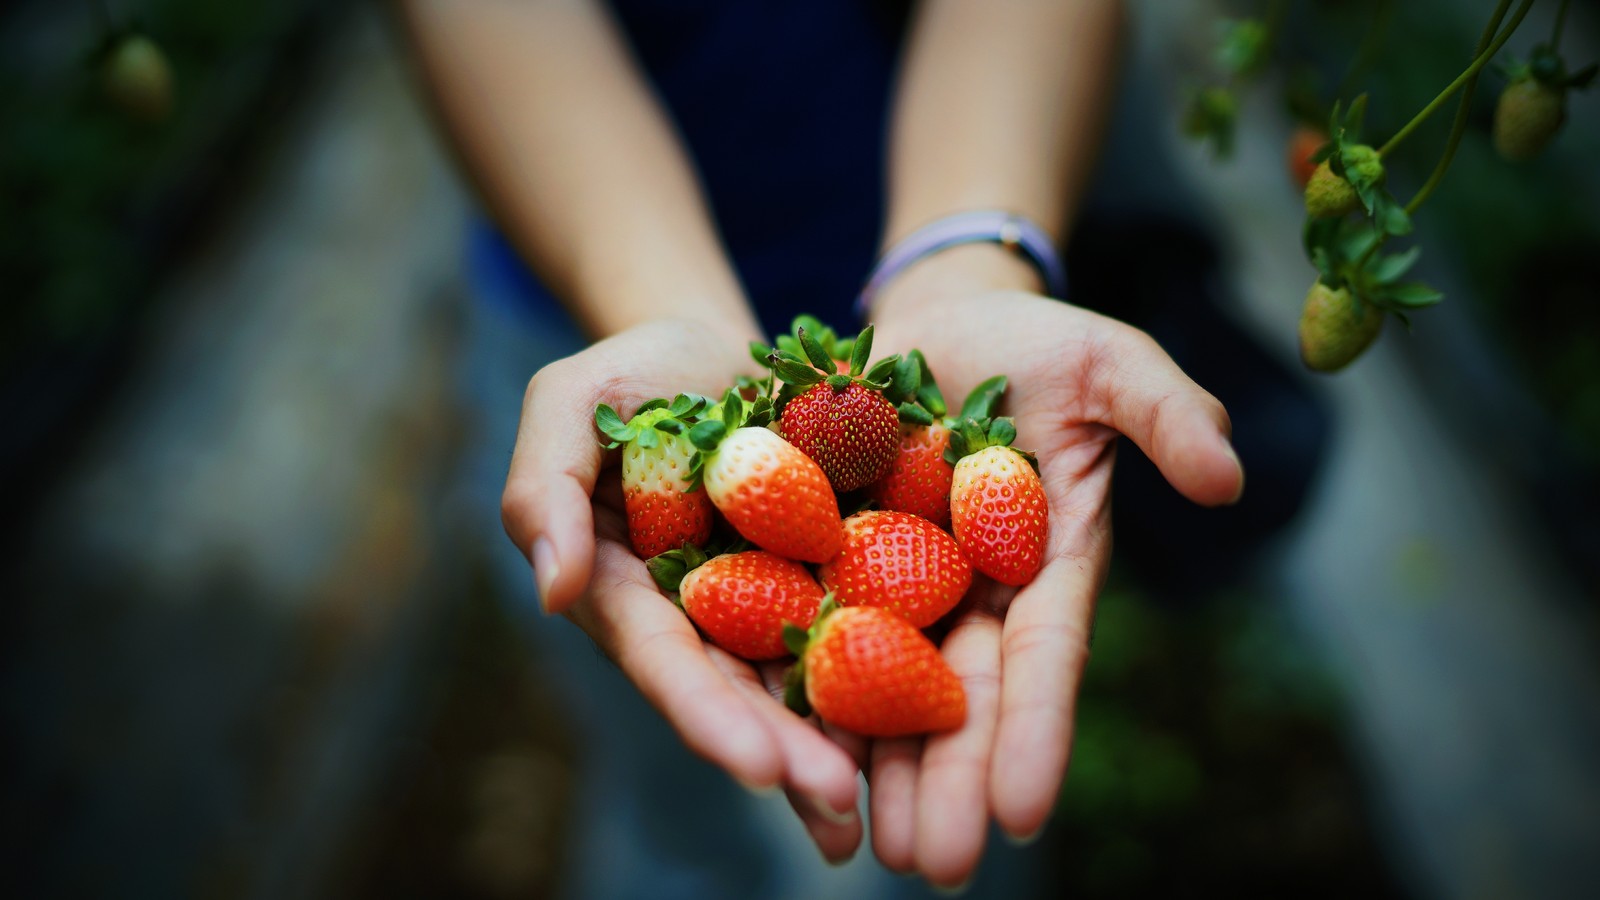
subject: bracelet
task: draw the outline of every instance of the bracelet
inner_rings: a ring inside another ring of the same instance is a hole
[[[1066,289],[1065,269],[1050,236],[1037,224],[1024,216],[1000,210],[980,210],[956,213],[939,219],[918,229],[895,244],[871,270],[866,284],[858,296],[856,306],[858,314],[865,318],[874,299],[883,286],[917,261],[953,246],[970,243],[993,242],[1019,252],[1039,270],[1049,296],[1063,297]]]

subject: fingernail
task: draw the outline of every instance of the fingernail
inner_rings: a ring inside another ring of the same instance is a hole
[[[845,825],[854,822],[858,815],[856,808],[852,805],[845,811],[836,810],[830,803],[820,796],[812,795],[806,798],[816,813],[832,824],[837,825]]]
[[[1044,830],[1044,826],[1042,825],[1030,834],[1022,835],[1015,835],[1001,828],[1001,832],[1007,842],[1011,845],[1018,848],[1025,848],[1032,845],[1038,841]]]
[[[1231,443],[1224,443],[1228,454],[1232,459],[1239,471],[1239,481],[1237,490],[1233,497],[1228,501],[1229,505],[1238,503],[1244,493],[1245,483],[1245,471],[1237,452],[1234,448]]]
[[[942,896],[955,897],[964,895],[971,887],[973,879],[970,877],[956,886],[945,886],[930,884],[930,886],[934,892]]]
[[[548,597],[550,590],[559,574],[560,568],[553,546],[547,538],[541,536],[533,543],[532,554],[535,578],[541,608],[548,612]]]
[[[733,775],[734,780],[753,795],[764,798],[771,796],[776,793],[778,789],[776,785],[760,785],[745,779],[737,775]]]

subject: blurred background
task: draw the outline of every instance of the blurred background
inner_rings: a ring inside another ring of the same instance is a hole
[[[569,895],[596,857],[574,843],[572,825],[595,800],[591,748],[533,632],[532,586],[499,529],[492,482],[470,450],[493,431],[467,399],[474,204],[429,120],[396,27],[383,8],[348,2],[228,4],[181,0],[97,4],[16,0],[0,3],[0,502],[4,524],[0,642],[0,892],[12,897],[548,897]],[[1571,94],[1568,125],[1550,152],[1524,167],[1501,162],[1484,137],[1502,76],[1486,75],[1454,170],[1419,219],[1423,277],[1449,296],[1337,377],[1299,371],[1294,328],[1313,273],[1300,252],[1301,199],[1285,168],[1290,81],[1336,82],[1373,14],[1372,1],[1294,3],[1283,49],[1306,67],[1244,88],[1235,150],[1225,161],[1179,133],[1186,92],[1207,80],[1217,16],[1260,13],[1251,4],[1137,2],[1125,103],[1137,108],[1106,165],[1161,168],[1182,190],[1173,215],[1203,223],[1206,290],[1227,320],[1320,411],[1304,494],[1283,500],[1284,523],[1221,579],[1134,526],[1101,604],[1070,774],[1053,823],[1030,853],[1042,868],[1007,896],[1200,894],[1219,890],[1460,898],[1590,896],[1600,882],[1600,149],[1600,91]],[[1391,134],[1461,68],[1491,3],[1406,2],[1360,85],[1378,88],[1368,133]],[[99,53],[113,30],[131,25],[155,40],[171,67],[170,109],[107,93]],[[1161,260],[1151,232],[1128,227],[1084,234],[1072,254]],[[1391,179],[1403,197],[1424,180],[1448,125],[1437,121],[1396,156]],[[1562,46],[1574,68],[1598,58],[1594,9],[1577,3]],[[1542,1],[1507,49],[1523,55],[1548,32],[1555,3]],[[775,876],[748,896],[805,896],[803,887]]]

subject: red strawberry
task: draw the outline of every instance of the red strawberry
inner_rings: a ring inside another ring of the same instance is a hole
[[[891,465],[898,450],[898,417],[894,405],[883,395],[886,379],[899,361],[899,356],[882,360],[862,375],[871,346],[871,325],[853,343],[848,373],[838,372],[838,362],[802,328],[797,329],[805,360],[783,350],[773,352],[768,360],[785,384],[780,400],[779,434],[819,464],[834,490],[841,493],[860,488],[882,477]]]
[[[969,394],[956,418],[942,418],[946,411],[945,402],[920,351],[912,350],[906,358],[915,364],[916,373],[898,371],[887,393],[891,400],[900,403],[901,435],[899,451],[887,474],[868,488],[867,493],[879,508],[910,513],[928,519],[947,531],[950,527],[950,488],[954,470],[953,464],[944,458],[949,442],[950,430],[966,419],[986,419],[991,416],[1008,384],[1005,376],[994,376],[981,383]]]
[[[622,445],[622,480],[630,541],[638,555],[646,559],[688,543],[702,544],[711,536],[713,506],[705,491],[694,485],[691,473],[694,448],[687,438],[685,419],[705,408],[707,399],[680,394],[670,406],[659,399],[643,404],[630,422],[624,423],[612,408],[602,403],[596,409],[596,426],[613,441],[609,446]]]
[[[788,702],[804,714],[812,710],[830,723],[870,737],[893,737],[959,729],[967,717],[964,686],[932,642],[912,625],[890,611],[868,606],[836,608],[826,600],[809,635],[797,628],[785,628],[786,642],[801,659],[789,673]]]
[[[822,563],[836,555],[843,543],[843,529],[836,499],[823,472],[813,460],[763,425],[771,416],[767,398],[758,398],[745,418],[742,399],[730,391],[722,421],[703,420],[690,431],[690,438],[699,450],[694,465],[713,504],[741,536],[764,549],[787,558]],[[743,427],[732,427],[743,418]]]
[[[1307,185],[1317,167],[1317,163],[1312,161],[1312,157],[1330,138],[1322,128],[1308,125],[1298,125],[1292,134],[1287,146],[1286,160],[1288,169],[1295,185],[1303,191]]]
[[[1009,446],[1016,433],[1010,418],[996,418],[985,427],[981,423],[968,420],[960,431],[953,432],[947,458],[956,460],[951,492],[952,522],[956,540],[977,570],[1006,585],[1021,586],[1031,581],[1042,565],[1047,532],[1047,505],[1044,490],[1031,457]]]
[[[784,641],[784,624],[807,628],[814,621],[825,594],[802,564],[763,551],[755,550],[723,555],[701,562],[705,557],[684,559],[693,547],[663,555],[676,558],[671,564],[660,558],[651,561],[651,572],[662,586],[671,590],[676,579],[682,608],[712,643],[739,657],[753,661],[776,659],[788,654]],[[681,574],[684,566],[693,566],[686,574]]]
[[[845,538],[843,551],[819,570],[819,580],[844,605],[867,605],[893,610],[917,628],[926,628],[948,613],[962,599],[971,583],[972,568],[954,539],[929,520],[901,512],[866,510],[844,520]]]

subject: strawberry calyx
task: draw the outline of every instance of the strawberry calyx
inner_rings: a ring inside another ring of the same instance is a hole
[[[712,402],[708,397],[691,394],[678,394],[670,402],[661,398],[652,399],[640,405],[631,419],[625,422],[614,408],[604,403],[598,404],[595,411],[596,428],[610,441],[601,445],[607,449],[635,443],[648,450],[660,444],[660,433],[676,436],[685,434]]]
[[[1569,89],[1583,90],[1588,88],[1600,71],[1600,63],[1594,63],[1574,73],[1569,74],[1564,60],[1550,43],[1542,43],[1535,47],[1527,60],[1513,60],[1508,64],[1495,67],[1513,84],[1531,79],[1547,86],[1565,91]]]
[[[785,622],[782,634],[785,647],[796,657],[796,661],[784,675],[784,702],[788,708],[803,717],[810,716],[813,711],[805,690],[805,654],[808,647],[820,637],[825,621],[840,608],[834,593],[830,591],[824,596],[815,619],[809,629]]]
[[[1038,465],[1036,456],[1031,452],[1019,450],[1012,446],[1017,434],[1014,421],[1011,417],[963,419],[957,427],[952,428],[944,458],[953,466],[963,458],[995,446],[1009,447],[1026,461],[1037,473]]]
[[[1394,315],[1409,327],[1408,313],[1439,303],[1445,295],[1423,282],[1402,280],[1419,259],[1421,250],[1416,246],[1399,253],[1385,254],[1374,252],[1375,245],[1383,236],[1363,222],[1312,219],[1306,223],[1303,240],[1307,255],[1319,274],[1318,282],[1335,291],[1345,287],[1359,303],[1369,304]]]
[[[872,346],[873,326],[869,326],[851,341],[847,371],[839,371],[840,360],[832,356],[827,346],[797,321],[795,338],[800,354],[785,348],[786,342],[771,350],[763,362],[775,377],[785,382],[773,401],[774,408],[780,414],[789,401],[819,384],[826,384],[837,392],[843,392],[853,383],[859,383],[872,390],[883,392],[890,387],[893,377],[900,367],[901,357],[895,354],[868,365]]]
[[[1315,218],[1341,218],[1350,212],[1361,211],[1385,234],[1402,235],[1412,232],[1412,223],[1404,206],[1387,189],[1385,168],[1379,150],[1359,141],[1367,105],[1367,94],[1356,97],[1347,111],[1337,102],[1333,105],[1328,124],[1329,140],[1310,156],[1310,161],[1319,167],[1306,187],[1305,201],[1308,214]],[[1326,175],[1320,167],[1327,163]]]
[[[700,420],[687,430],[687,438],[696,450],[690,463],[689,482],[692,489],[702,484],[704,466],[708,457],[715,454],[722,441],[734,430],[744,427],[764,427],[774,420],[773,400],[766,396],[759,396],[751,400],[746,400],[737,386],[725,392],[722,403],[708,408]]]

